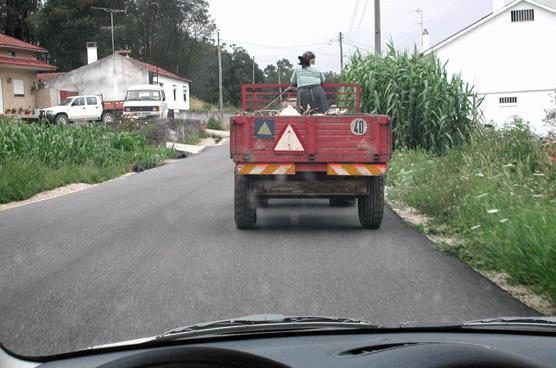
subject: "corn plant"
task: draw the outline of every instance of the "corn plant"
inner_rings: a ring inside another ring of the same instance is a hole
[[[386,57],[372,54],[364,55],[358,51],[352,56],[350,62],[343,70],[342,81],[361,84],[361,107],[363,112],[388,115],[392,117],[395,147],[419,148],[439,153],[449,147],[466,142],[478,123],[481,115],[479,107],[482,101],[477,95],[473,87],[463,81],[459,75],[450,76],[446,70],[446,64],[442,64],[434,55],[422,57],[416,50],[413,54],[397,51],[391,43]]]

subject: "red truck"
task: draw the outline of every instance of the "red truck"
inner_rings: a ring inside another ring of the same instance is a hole
[[[255,227],[257,206],[266,202],[271,198],[328,198],[331,206],[353,205],[357,199],[359,219],[362,226],[369,229],[378,229],[382,221],[384,205],[384,179],[392,148],[391,119],[387,116],[360,113],[360,86],[356,84],[323,84],[330,107],[335,105],[335,112],[317,115],[283,116],[278,114],[286,101],[295,101],[295,91],[282,92],[289,86],[284,84],[259,84],[255,85],[244,85],[242,89],[242,115],[233,116],[230,120],[230,153],[235,165],[234,209],[236,226],[241,229],[251,229]],[[267,108],[274,103],[274,108]]]

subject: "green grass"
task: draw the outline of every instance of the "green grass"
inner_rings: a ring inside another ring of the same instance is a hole
[[[388,176],[389,200],[402,202],[433,218],[436,225],[446,225],[446,232],[464,241],[461,245],[450,248],[450,251],[477,268],[508,273],[513,281],[524,284],[556,301],[556,167],[550,164],[542,145],[525,125],[518,121],[499,131],[481,130],[472,135],[470,143],[449,149],[441,156],[421,150],[396,150],[391,162]]]
[[[99,124],[84,126],[57,126],[46,124],[26,124],[13,122],[8,119],[0,119],[0,192],[0,203],[26,199],[37,193],[75,182],[96,183],[115,177],[131,170],[140,171],[160,165],[165,159],[174,155],[174,151],[147,144],[144,135],[138,133],[114,132],[108,127]]]

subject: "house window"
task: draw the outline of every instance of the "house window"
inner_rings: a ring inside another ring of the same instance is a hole
[[[24,81],[22,80],[18,80],[14,79],[12,80],[13,86],[14,96],[17,97],[23,97],[25,96],[24,89]]]
[[[176,101],[177,101],[177,86],[175,85],[173,85],[173,100]]]
[[[522,10],[515,10],[511,11],[511,22],[521,22],[534,21],[535,16],[534,11],[534,9],[524,9]]]
[[[514,97],[500,97],[499,99],[499,103],[502,105],[517,104],[517,97],[513,96]]]
[[[183,96],[184,102],[187,102],[187,87],[184,86],[183,89]]]
[[[12,51],[11,54],[12,57],[15,57],[16,55],[16,53]]]

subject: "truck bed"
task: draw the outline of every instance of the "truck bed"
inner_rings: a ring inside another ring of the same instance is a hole
[[[231,157],[236,164],[257,163],[271,164],[276,163],[288,163],[299,164],[296,171],[326,171],[327,164],[336,163],[367,164],[380,164],[387,163],[390,158],[392,144],[391,139],[391,125],[389,116],[365,114],[354,114],[350,115],[320,115],[285,117],[275,116],[233,116],[230,123],[231,131],[230,149]],[[292,129],[302,145],[301,149],[294,138],[294,145],[289,149],[284,149],[283,144],[279,144],[283,134],[291,133]],[[352,127],[353,122],[359,118],[366,122],[367,128],[364,133],[360,131],[353,132]]]

